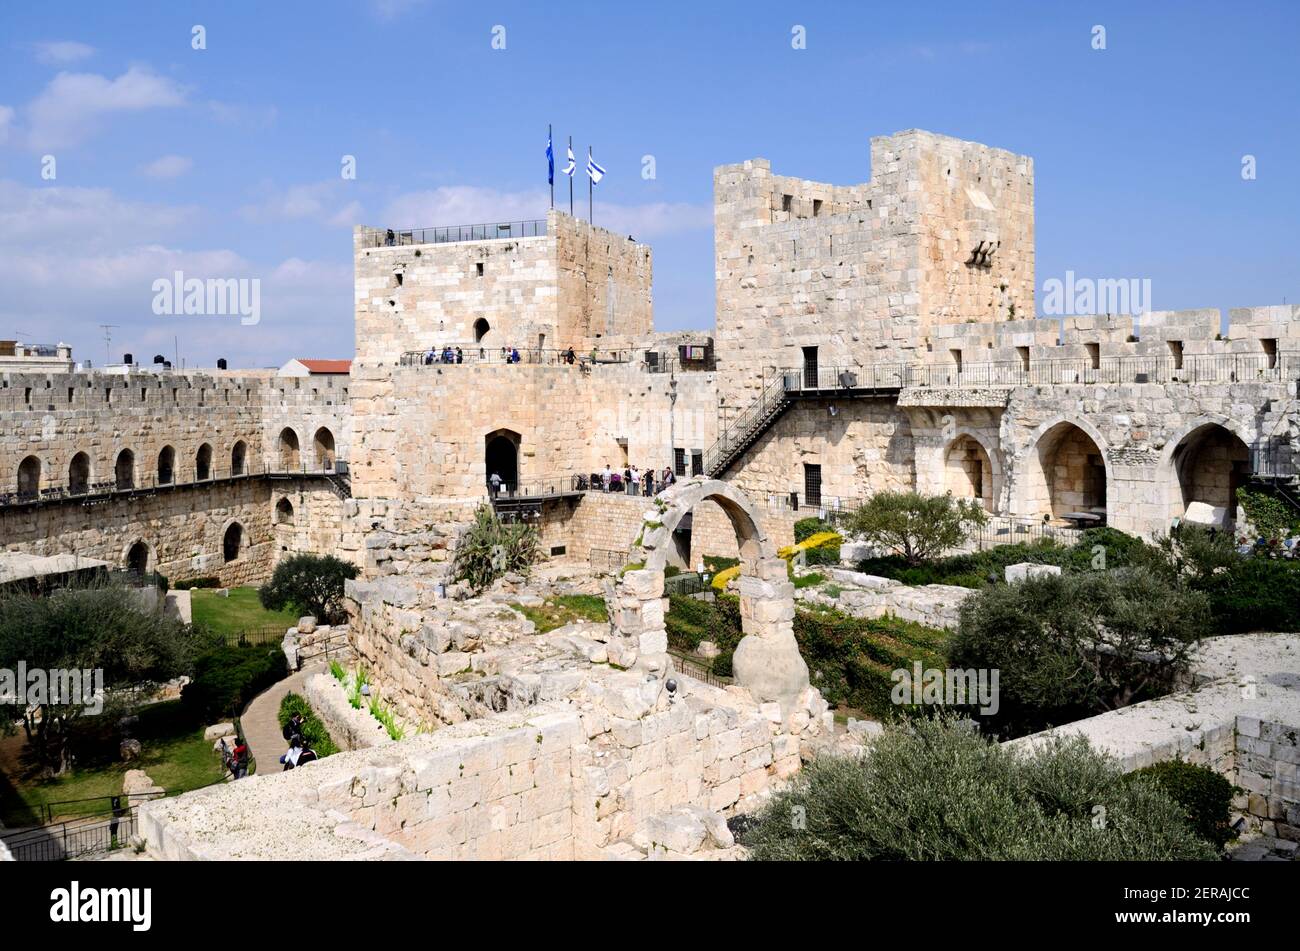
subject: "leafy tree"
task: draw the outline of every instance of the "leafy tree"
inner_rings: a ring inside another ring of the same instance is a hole
[[[97,713],[109,719],[155,694],[157,685],[191,670],[196,657],[213,643],[211,636],[165,614],[137,591],[112,584],[59,590],[47,597],[29,593],[0,594],[0,670],[17,671],[22,663],[27,671],[102,671],[103,705],[98,711],[82,697],[48,697],[40,704],[0,703],[0,729],[10,730],[20,720],[30,749],[47,775],[63,772],[69,765],[70,744],[79,718]]]
[[[787,789],[774,795],[740,839],[755,860],[1054,860],[1214,860],[1217,849],[1194,833],[1180,808],[1159,785],[1144,776],[1127,781],[1117,763],[1079,738],[1053,743],[1026,754],[1002,746],[945,718],[921,718],[890,726],[872,744],[870,755],[860,758],[817,757],[802,770]]]
[[[475,591],[481,591],[502,575],[512,572],[526,574],[536,557],[539,541],[538,532],[534,527],[521,522],[508,524],[501,521],[490,506],[484,505],[477,508],[474,521],[459,540],[454,563],[455,579],[467,581]]]
[[[849,517],[848,524],[849,532],[871,543],[885,547],[901,555],[910,565],[918,565],[964,543],[972,530],[987,524],[987,515],[978,502],[970,499],[956,499],[950,495],[924,496],[914,492],[884,492],[872,496],[868,502]]]
[[[1127,705],[1166,692],[1176,673],[1186,668],[1189,652],[1213,628],[1208,597],[1142,567],[1106,571],[1078,572],[1032,578],[1020,583],[985,587],[965,601],[948,656],[949,666],[962,669],[995,669],[999,671],[999,710],[983,722],[1002,735],[1019,735]]]
[[[305,553],[290,556],[277,565],[269,582],[259,589],[259,600],[266,609],[276,611],[282,610],[292,604],[316,617],[323,623],[335,623],[344,616],[342,605],[345,581],[356,577],[358,572],[356,566],[333,556]]]

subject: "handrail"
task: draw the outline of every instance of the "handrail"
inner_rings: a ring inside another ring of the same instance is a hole
[[[545,236],[547,232],[547,219],[535,219],[466,225],[457,225],[410,229],[366,229],[361,232],[361,247],[392,247],[422,244],[450,243]]]

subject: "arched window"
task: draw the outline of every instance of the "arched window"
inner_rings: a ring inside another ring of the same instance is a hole
[[[128,550],[126,558],[126,569],[139,580],[147,573],[149,564],[149,548],[143,541],[135,541]]]
[[[27,456],[21,462],[18,469],[17,482],[17,491],[20,498],[34,498],[39,495],[42,472],[42,464],[36,456]]]
[[[234,522],[226,529],[223,539],[223,560],[228,563],[237,560],[240,554],[243,541],[243,528],[238,522]]]
[[[298,436],[292,428],[286,427],[281,432],[279,438],[279,468],[283,471],[290,471],[297,470],[300,466],[299,443]]]
[[[114,469],[116,486],[119,490],[134,488],[135,465],[133,452],[129,449],[123,449],[117,456]]]
[[[290,500],[286,497],[279,500],[276,505],[275,512],[275,521],[277,525],[292,525],[294,522],[294,507]]]
[[[475,322],[473,326],[476,342],[481,342],[490,330],[490,325],[487,320],[483,318],[479,318]]]
[[[245,475],[247,448],[244,442],[241,440],[236,442],[232,448],[231,455],[231,476]]]
[[[203,481],[211,478],[211,467],[212,449],[209,444],[203,443],[199,448],[196,454],[195,467],[195,473],[196,481]]]
[[[335,441],[331,431],[325,427],[321,427],[316,432],[314,438],[315,460],[318,468],[329,471],[333,469],[333,465],[336,458]]]
[[[174,481],[175,450],[169,445],[163,447],[158,456],[157,471],[157,482],[161,485],[170,484]]]
[[[88,491],[90,480],[90,458],[85,452],[78,452],[72,459],[69,466],[68,483],[69,492],[75,495],[84,494]]]

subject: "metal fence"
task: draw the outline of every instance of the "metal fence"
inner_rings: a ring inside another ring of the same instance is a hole
[[[721,688],[733,683],[733,678],[720,676],[714,673],[711,665],[701,658],[694,657],[683,652],[669,649],[668,653],[672,660],[673,669],[679,673],[701,682]]]
[[[363,231],[359,239],[359,246],[365,248],[391,247],[546,236],[547,232],[547,219],[542,219],[525,220],[464,225],[441,226],[413,229],[370,229]]]
[[[626,563],[630,552],[623,550],[614,550],[594,548],[589,551],[589,564],[594,570],[607,573],[618,572]]]
[[[128,810],[119,816],[111,816],[97,820],[61,822],[2,836],[15,861],[60,861],[115,851],[128,846],[137,829],[137,818],[134,811]]]
[[[274,646],[282,643],[288,628],[287,626],[261,626],[261,627],[244,630],[227,634],[226,640],[227,646],[252,647]]]

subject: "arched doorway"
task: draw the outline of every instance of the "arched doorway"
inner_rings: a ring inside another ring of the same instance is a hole
[[[42,465],[40,459],[35,456],[26,456],[19,464],[17,475],[17,493],[20,499],[30,499],[39,496],[42,473]]]
[[[1250,452],[1246,442],[1221,424],[1209,422],[1192,429],[1175,445],[1170,455],[1166,477],[1170,495],[1170,517],[1219,528],[1231,528],[1235,525],[1236,493],[1249,479],[1251,472]]]
[[[490,324],[485,318],[478,318],[473,324],[475,342],[483,342],[487,334],[490,330]]]
[[[994,483],[994,468],[989,455],[982,444],[968,434],[962,434],[951,443],[945,455],[944,466],[944,490],[957,498],[978,500],[986,511],[993,512],[996,494]]]
[[[69,492],[75,495],[84,494],[89,490],[90,478],[90,458],[85,452],[78,452],[72,459],[69,466],[68,482]]]
[[[174,478],[175,452],[172,446],[164,446],[158,455],[157,472],[157,480],[160,485],[172,483]]]
[[[621,573],[610,609],[612,628],[610,660],[620,653],[639,668],[664,678],[669,668],[663,604],[664,570],[673,549],[672,532],[694,507],[705,500],[716,503],[729,518],[739,546],[742,575],[739,588],[743,637],[732,658],[736,679],[760,702],[777,701],[787,719],[809,683],[807,664],[801,658],[793,632],[794,590],[785,561],[777,556],[775,546],[762,529],[754,506],[736,487],[724,482],[699,478],[672,486],[656,498],[656,512],[642,524],[629,556],[632,566]]]
[[[1023,498],[1023,513],[1035,517],[1059,520],[1068,514],[1083,513],[1097,516],[1104,522],[1107,511],[1107,474],[1104,453],[1095,440],[1079,426],[1067,421],[1060,421],[1041,433],[1030,453],[1024,477]]]
[[[239,476],[245,474],[246,464],[247,448],[245,442],[241,440],[236,442],[232,448],[231,455],[231,476]]]
[[[150,552],[147,544],[142,541],[136,541],[128,549],[125,560],[125,568],[137,579],[141,579],[148,573]]]
[[[278,525],[293,525],[294,521],[294,508],[292,502],[286,497],[281,499],[276,503],[275,516],[275,523]]]
[[[196,481],[203,481],[211,478],[211,467],[212,449],[209,444],[203,443],[199,448],[196,454],[195,461],[195,469]]]
[[[314,438],[315,461],[319,469],[328,471],[332,470],[336,457],[335,442],[332,432],[326,427],[320,427],[316,432]]]
[[[489,434],[485,438],[485,478],[489,487],[492,483],[492,477],[495,473],[501,480],[503,492],[512,491],[518,487],[518,458],[521,439],[519,434],[509,430],[502,429]]]
[[[131,449],[123,449],[118,455],[115,462],[114,470],[116,487],[121,490],[134,488],[134,455]]]
[[[288,497],[283,497],[275,504],[274,515],[274,531],[276,547],[281,552],[289,551],[293,543],[295,531],[295,512],[293,504]]]
[[[299,440],[297,434],[292,428],[286,427],[280,433],[278,443],[279,450],[278,454],[280,471],[294,471],[300,467],[300,455]]]
[[[233,522],[226,528],[223,538],[223,560],[227,563],[233,562],[239,558],[243,542],[243,529],[239,522]]]

